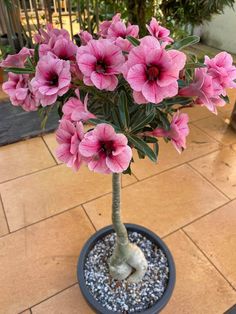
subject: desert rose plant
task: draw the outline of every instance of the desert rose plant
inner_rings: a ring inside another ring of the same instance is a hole
[[[194,106],[204,106],[217,115],[217,106],[223,106],[227,102],[226,89],[236,87],[236,69],[232,64],[232,57],[223,51],[211,59],[207,57],[201,62],[192,54],[187,52],[188,46],[197,43],[199,38],[195,36],[188,37],[178,42],[174,42],[168,29],[162,26],[153,18],[147,28],[147,36],[140,38],[138,26],[123,22],[119,13],[112,20],[101,23],[98,33],[94,37],[86,31],[80,31],[81,46],[76,46],[65,29],[60,30],[48,25],[45,30],[41,29],[35,36],[35,49],[24,48],[17,54],[8,56],[0,65],[8,72],[8,81],[3,84],[3,90],[8,94],[13,105],[20,106],[27,111],[39,111],[44,123],[53,107],[57,108],[60,118],[56,138],[58,143],[57,158],[77,172],[83,163],[92,171],[112,175],[113,196],[112,213],[112,221],[117,237],[116,244],[112,256],[108,262],[111,276],[120,280],[127,279],[131,282],[141,281],[147,268],[147,263],[143,253],[139,247],[129,242],[127,231],[121,220],[120,209],[120,174],[131,174],[134,150],[139,158],[148,158],[156,163],[158,155],[158,141],[162,138],[167,142],[171,142],[179,153],[186,148],[186,138],[189,133],[187,114],[181,112],[181,108],[190,108]],[[85,123],[87,132],[84,128]]]

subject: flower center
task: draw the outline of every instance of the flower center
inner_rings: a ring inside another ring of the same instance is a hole
[[[159,75],[160,71],[159,70],[156,66],[150,66],[147,71],[148,79],[149,80],[151,80],[152,81],[157,79]]]
[[[113,142],[114,141],[108,141],[104,142],[100,142],[101,149],[107,156],[111,154],[114,149]]]
[[[49,80],[49,84],[50,86],[54,86],[58,84],[58,75],[56,74],[52,74]]]
[[[96,72],[99,73],[105,73],[106,71],[106,64],[102,61],[98,61],[96,65]]]

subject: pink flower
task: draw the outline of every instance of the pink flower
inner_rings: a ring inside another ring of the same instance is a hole
[[[60,34],[61,35],[68,40],[70,39],[70,36],[67,30],[63,29],[59,29],[53,28],[53,25],[51,24],[47,24],[46,27],[46,32],[44,29],[40,29],[38,33],[39,34],[35,34],[34,37],[35,42],[41,44],[48,44],[51,37],[56,36],[57,38]]]
[[[81,154],[85,157],[89,158],[88,165],[89,169],[96,172],[103,173],[119,173],[127,169],[129,165],[130,161],[132,157],[132,150],[128,145],[128,141],[126,137],[122,134],[117,134],[113,128],[113,127],[107,124],[98,124],[95,129],[86,133],[82,141],[81,141],[79,149]]]
[[[20,106],[26,111],[35,111],[38,109],[39,103],[38,99],[36,97],[32,92],[32,88],[29,79],[29,75],[27,74],[19,74],[9,73],[8,76],[8,81],[4,83],[2,87],[3,91],[9,95],[11,103],[15,106]]]
[[[49,54],[40,59],[37,65],[36,70],[35,76],[32,81],[33,90],[36,95],[39,99],[43,107],[44,106],[50,105],[56,102],[58,96],[64,95],[69,89],[71,79],[70,66],[69,61],[66,61],[55,58],[53,55]]]
[[[62,36],[64,35],[55,36],[56,35],[52,36],[47,44],[41,44],[39,48],[39,53],[40,57],[41,57],[48,54],[48,51],[52,53],[60,59],[65,60],[69,60],[74,61],[75,59],[76,54],[77,50],[77,46],[70,40]]]
[[[195,70],[195,75],[194,82],[188,86],[183,88],[179,91],[179,95],[182,96],[192,97],[196,97],[195,103],[197,104],[204,105],[211,111],[217,115],[217,106],[224,106],[225,104],[224,100],[220,96],[222,93],[222,88],[218,82],[214,80],[212,76],[208,74],[207,68],[199,68]]]
[[[233,64],[233,60],[231,55],[225,52],[221,52],[211,59],[207,56],[205,58],[205,65],[206,63],[208,69],[208,73],[212,76],[213,80],[217,82],[223,88],[221,89],[230,88],[235,88],[236,86],[236,82],[233,81],[236,80],[236,68]]]
[[[118,13],[114,16],[113,17],[111,21],[106,21],[108,20],[103,21],[99,26],[99,30],[98,34],[103,37],[106,37],[108,33],[108,30],[111,25],[114,22],[115,23],[121,20],[120,18],[121,14],[119,13]]]
[[[76,92],[77,98],[75,97],[71,97],[63,106],[62,110],[64,115],[63,118],[68,120],[75,121],[87,121],[87,120],[92,118],[96,118],[96,116],[88,111],[87,106],[88,99],[88,95],[85,96],[84,103],[80,100],[80,97],[79,90],[74,91]]]
[[[18,54],[10,55],[6,56],[8,57],[0,63],[0,67],[16,67],[20,68],[24,67],[24,64],[27,58],[28,57],[32,57],[34,52],[34,50],[33,49],[29,49],[25,47],[23,47]]]
[[[79,145],[84,136],[83,125],[80,121],[74,124],[68,120],[61,120],[59,127],[56,133],[56,139],[59,144],[59,146],[56,151],[56,155],[58,159],[64,163],[69,167],[73,168],[76,172],[79,169],[83,161],[83,157],[81,155],[79,151]]]
[[[146,132],[146,135],[149,135],[159,137],[165,137],[169,138],[176,149],[180,154],[184,148],[185,150],[186,146],[186,137],[187,137],[189,133],[189,129],[188,124],[189,119],[187,114],[177,112],[173,117],[173,118],[170,125],[170,129],[171,130],[167,131],[161,128],[157,128],[154,130],[150,132]]]
[[[89,41],[93,39],[92,35],[87,31],[80,31],[78,34],[80,38],[81,42],[82,45],[86,45]]]
[[[165,46],[168,44],[173,42],[173,39],[169,37],[170,31],[167,29],[159,25],[159,22],[153,17],[149,25],[146,25],[147,28],[150,34],[156,38],[160,41],[166,44],[165,45]]]
[[[125,60],[119,47],[116,46],[107,39],[101,39],[97,40],[91,40],[86,46],[82,46],[78,48],[77,58],[77,62],[80,69],[84,76],[84,83],[90,86],[94,86],[101,90],[105,89],[106,90],[112,91],[117,87],[118,81],[116,75],[120,73],[121,69],[121,66]]]
[[[161,47],[159,42],[155,37],[147,36],[141,39],[141,44],[137,47],[133,48],[129,54],[127,62],[123,68],[123,72],[125,77],[134,91],[133,97],[138,104],[150,102],[153,103],[160,103],[164,98],[176,96],[178,92],[178,85],[177,81],[179,77],[180,70],[184,67],[186,59],[185,54],[176,50],[170,50],[166,51],[163,47]]]
[[[119,47],[124,51],[130,51],[133,47],[131,43],[126,39],[127,36],[138,37],[139,29],[140,28],[136,25],[131,25],[130,22],[126,28],[126,26],[122,21],[118,21],[116,22],[112,22],[112,23],[108,29],[107,34],[107,38],[113,41]]]

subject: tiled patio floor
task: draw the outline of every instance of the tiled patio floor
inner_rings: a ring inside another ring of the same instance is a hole
[[[162,314],[222,314],[236,303],[236,134],[228,127],[227,123],[236,95],[235,91],[230,93],[231,104],[221,109],[218,116],[213,116],[205,108],[197,108],[191,111],[191,133],[188,139],[188,148],[180,157],[172,146],[161,142],[159,164],[153,164],[147,160],[143,161],[138,160],[133,169],[135,175],[123,177],[122,203],[124,220],[144,225],[164,237],[174,256],[177,270],[177,279],[176,286],[172,299]],[[76,174],[57,161],[54,155],[56,145],[54,134],[41,137],[6,146],[0,147],[0,314],[30,313],[37,314],[88,314],[92,313],[81,296],[76,280],[76,264],[82,245],[94,231],[110,223],[111,187],[111,176],[92,174],[85,168]]]

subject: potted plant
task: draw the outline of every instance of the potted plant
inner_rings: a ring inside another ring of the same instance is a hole
[[[124,24],[118,13],[112,20],[103,22],[95,39],[87,32],[80,32],[81,46],[77,47],[70,39],[67,31],[55,29],[50,25],[35,35],[35,50],[24,48],[16,55],[10,55],[0,64],[8,73],[8,81],[3,84],[3,90],[9,95],[13,105],[20,106],[26,111],[38,110],[45,120],[53,106],[57,107],[61,119],[56,135],[58,143],[57,158],[76,171],[84,164],[92,171],[112,175],[112,225],[97,232],[86,243],[81,253],[78,264],[78,279],[83,294],[90,305],[99,313],[158,313],[167,303],[173,290],[175,281],[175,266],[170,252],[162,240],[152,232],[140,226],[122,223],[120,209],[120,181],[121,173],[131,175],[134,151],[140,159],[147,157],[156,163],[158,155],[158,141],[162,138],[167,142],[171,142],[179,153],[186,148],[186,137],[189,133],[187,113],[181,113],[181,109],[195,106],[205,106],[216,115],[218,106],[224,105],[227,101],[225,89],[236,86],[236,69],[232,64],[232,57],[224,51],[211,59],[206,56],[204,62],[199,62],[193,54],[186,55],[182,50],[188,46],[198,42],[199,38],[195,36],[188,37],[178,42],[174,42],[167,29],[163,27],[153,18],[147,28],[149,35],[140,38],[138,25]]]

